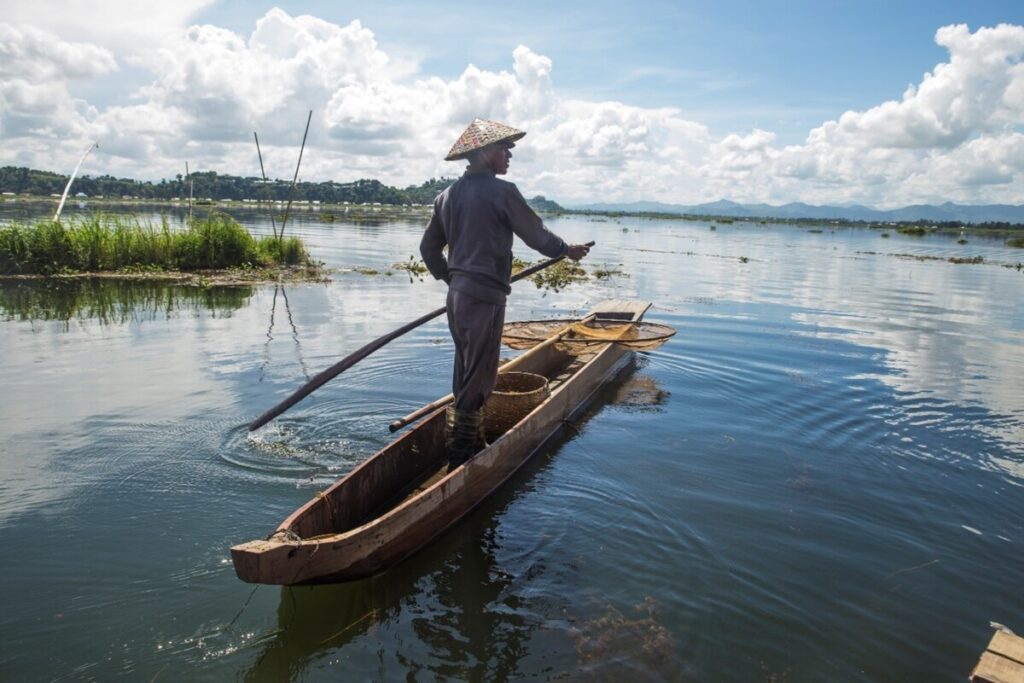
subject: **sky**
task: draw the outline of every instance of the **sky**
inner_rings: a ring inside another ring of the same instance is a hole
[[[4,2],[0,17],[0,163],[68,173],[92,142],[99,141],[80,173],[157,180],[198,169],[245,176],[260,175],[252,132],[258,132],[268,176],[291,179],[309,110],[314,112],[299,178],[309,181],[375,179],[400,187],[460,174],[464,165],[442,159],[463,129],[477,115],[528,131],[516,148],[508,177],[528,196],[540,194],[569,206],[598,202],[656,201],[689,204],[726,199],[748,203],[860,204],[887,209],[918,203],[1024,204],[1024,4],[1019,0],[929,1],[636,1],[400,2],[190,0],[153,4],[125,0]]]

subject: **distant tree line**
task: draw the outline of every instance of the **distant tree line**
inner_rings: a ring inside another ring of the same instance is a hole
[[[109,175],[77,177],[72,187],[72,196],[82,193],[90,197],[119,198],[126,196],[144,199],[157,199],[188,198],[190,178],[194,198],[219,200],[266,199],[268,194],[272,200],[288,200],[290,181],[280,180],[268,181],[266,189],[261,178],[224,175],[211,171],[193,172],[188,180],[181,173],[173,179],[154,182],[117,178]],[[292,199],[299,201],[305,200],[326,203],[375,203],[398,205],[407,204],[431,204],[438,193],[452,183],[453,179],[433,178],[418,186],[409,186],[403,189],[388,186],[377,180],[362,179],[347,183],[329,182],[300,182],[296,184]],[[0,166],[0,192],[45,196],[62,193],[68,176],[21,167]]]

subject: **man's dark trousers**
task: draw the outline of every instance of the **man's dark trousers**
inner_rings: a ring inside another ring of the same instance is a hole
[[[471,412],[480,409],[493,390],[496,380],[505,310],[505,306],[483,301],[463,292],[450,289],[447,296],[447,317],[450,331],[455,344],[455,356],[452,391],[455,397],[454,406],[457,411]]]

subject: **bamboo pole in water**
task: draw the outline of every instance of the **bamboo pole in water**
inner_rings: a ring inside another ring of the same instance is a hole
[[[186,180],[189,186],[188,207],[189,213],[188,215],[189,219],[189,223],[191,223],[192,216],[193,194],[193,183],[190,176],[188,161],[186,161]]]
[[[306,141],[313,111],[311,109],[308,116],[299,156],[293,180],[289,190],[288,198],[282,223],[279,236],[279,241],[283,239],[284,231],[289,215],[290,207],[292,202],[294,190],[297,182],[297,178],[301,164],[304,148]]]
[[[265,194],[268,202],[268,210],[272,224],[272,228],[275,240],[279,238],[273,211],[273,201],[271,196],[267,177],[264,169],[264,165],[257,134],[254,130],[254,137],[257,149],[261,170]]]
[[[53,219],[55,222],[59,221],[60,216],[70,189],[79,169],[87,156],[93,149],[98,147],[98,141],[91,144],[81,157],[74,169],[65,187]]]

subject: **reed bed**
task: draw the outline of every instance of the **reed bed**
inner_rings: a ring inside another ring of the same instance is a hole
[[[178,271],[214,270],[242,267],[271,267],[308,264],[309,256],[301,240],[295,236],[278,240],[272,237],[256,238],[229,215],[211,212],[207,217],[194,219],[182,230],[172,230],[166,221],[158,225],[140,222],[137,218],[100,214],[59,222],[44,220],[29,224],[17,223],[0,227],[0,274],[44,274],[151,270]]]

